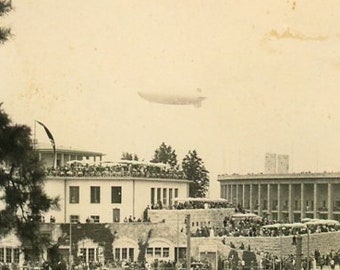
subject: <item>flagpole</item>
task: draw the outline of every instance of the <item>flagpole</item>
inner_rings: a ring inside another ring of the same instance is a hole
[[[57,154],[56,147],[55,145],[54,158],[54,163],[53,166],[55,170],[57,166],[56,167],[57,163]]]

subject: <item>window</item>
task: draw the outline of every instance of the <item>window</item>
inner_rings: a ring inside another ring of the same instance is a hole
[[[122,193],[122,190],[120,186],[112,186],[111,189],[111,203],[121,203],[122,196],[121,191]]]
[[[95,249],[93,248],[89,248],[88,251],[88,258],[89,262],[94,261],[95,261]]]
[[[165,258],[169,257],[169,248],[163,248],[163,257],[167,257]]]
[[[85,263],[86,259],[86,249],[85,248],[81,248],[80,251],[80,255],[84,261]]]
[[[116,260],[120,260],[120,249],[119,248],[115,248],[115,258]]]
[[[91,186],[91,203],[100,203],[100,187],[96,186]]]
[[[172,196],[173,194],[172,193],[173,191],[171,187],[169,190],[169,205],[172,205]]]
[[[125,259],[127,259],[127,248],[122,248],[122,257],[123,261]]]
[[[153,248],[147,248],[147,250],[146,254],[149,256],[153,256]]]
[[[6,262],[8,263],[12,263],[12,249],[10,248],[6,248]]]
[[[69,203],[79,203],[79,186],[70,186],[69,189],[69,194],[70,198],[69,199]]]
[[[17,248],[15,248],[14,251],[14,263],[18,264],[19,263],[20,255],[20,250]]]
[[[163,205],[166,205],[167,203],[167,189],[165,188],[163,188]]]
[[[100,217],[97,215],[91,215],[90,217],[93,221],[93,223],[100,223]]]
[[[175,188],[175,192],[174,197],[177,198],[178,198],[179,194],[178,193],[178,188]]]
[[[155,205],[155,188],[151,188],[151,202],[150,200],[151,204],[151,205]]]
[[[161,202],[161,188],[157,188],[157,203]]]
[[[155,256],[157,257],[161,257],[161,248],[160,247],[156,247],[155,250]]]
[[[70,218],[70,222],[73,223],[79,223],[79,216],[77,215],[71,215]]]
[[[113,222],[120,222],[120,209],[118,208],[114,208],[113,211]]]
[[[134,248],[129,248],[129,259],[132,261],[134,261]]]
[[[0,262],[4,262],[4,248],[0,248]]]
[[[273,210],[277,210],[278,202],[278,200],[273,200],[272,203],[272,208]]]

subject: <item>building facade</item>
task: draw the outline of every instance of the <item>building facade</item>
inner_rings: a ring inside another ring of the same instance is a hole
[[[125,219],[134,218],[143,220],[144,209],[160,201],[164,207],[173,205],[173,199],[180,196],[188,196],[189,192],[189,185],[190,181],[181,179],[152,178],[128,176],[92,177],[71,177],[49,176],[45,182],[45,190],[48,195],[52,197],[58,196],[60,209],[48,211],[44,218],[45,222],[49,222],[51,215],[55,220],[52,222],[63,223],[68,223],[69,221],[82,223],[89,219],[96,223],[101,223],[124,222]]]
[[[295,174],[275,174],[271,175],[263,174],[235,175],[219,175],[218,179],[220,186],[221,197],[227,199],[228,201],[241,206],[246,210],[261,215],[266,215],[273,220],[298,221],[304,218],[315,218],[340,220],[340,173],[305,173]]]
[[[162,169],[158,167],[148,168],[141,162],[133,161],[129,164],[108,164],[117,162],[101,163],[104,153],[61,147],[57,147],[55,154],[49,146],[38,145],[36,149],[40,159],[46,168],[45,191],[51,197],[59,196],[59,209],[52,210],[45,214],[44,221],[61,223],[74,222],[85,222],[89,220],[96,223],[102,223],[123,222],[127,219],[143,220],[144,210],[149,206],[159,204],[165,207],[173,205],[173,199],[181,196],[186,197],[189,193],[189,181],[184,179],[178,174],[168,174]]]

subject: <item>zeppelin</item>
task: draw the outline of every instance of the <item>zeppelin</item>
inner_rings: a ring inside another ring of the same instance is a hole
[[[146,100],[150,102],[169,105],[192,105],[195,107],[201,107],[202,101],[207,98],[202,96],[195,94],[197,95],[191,94],[192,95],[186,94],[165,93],[149,92],[138,92],[139,96]],[[200,90],[197,91],[200,92]]]

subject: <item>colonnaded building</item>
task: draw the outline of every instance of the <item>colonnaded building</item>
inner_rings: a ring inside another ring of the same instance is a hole
[[[261,174],[253,174],[241,175],[235,174],[231,175],[223,174],[218,176],[218,180],[220,184],[221,197],[227,200],[243,207],[244,209],[262,216],[267,215],[270,219],[279,220],[299,221],[303,218],[310,218],[331,219],[340,220],[340,173],[311,173],[306,173]]]

